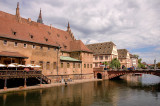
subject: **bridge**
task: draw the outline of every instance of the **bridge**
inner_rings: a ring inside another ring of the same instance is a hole
[[[151,69],[143,69],[129,70],[117,69],[119,70],[114,69],[110,70],[105,70],[102,68],[95,68],[93,69],[94,73],[94,78],[103,79],[111,79],[122,76],[122,75],[129,74],[134,74],[138,73],[143,74],[149,74],[153,75],[160,76],[160,69],[155,69],[157,70]]]
[[[3,80],[4,84],[4,90],[8,89],[7,88],[7,80],[12,79],[24,79],[24,87],[28,86],[26,84],[28,83],[26,83],[28,78],[34,78],[38,80],[40,84],[40,85],[44,83],[44,84],[48,84],[51,83],[51,80],[47,78],[47,77],[42,74],[42,71],[38,70],[40,71],[35,70],[31,70],[27,71],[23,70],[0,70],[0,80]],[[2,84],[1,82],[0,86]]]

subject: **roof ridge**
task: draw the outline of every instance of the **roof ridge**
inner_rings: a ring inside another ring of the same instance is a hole
[[[113,43],[115,45],[112,41],[108,41],[110,42],[101,42],[89,44],[85,44],[88,45],[93,45],[102,44],[109,43]]]

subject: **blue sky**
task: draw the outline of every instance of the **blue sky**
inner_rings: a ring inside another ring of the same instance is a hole
[[[118,49],[122,49],[124,48],[128,49],[130,53],[134,54],[138,54],[142,60],[148,63],[153,63],[155,58],[160,61],[160,16],[159,12],[160,10],[160,0],[4,0],[0,0],[0,10],[8,13],[15,14],[16,5],[18,1],[20,2],[20,13],[22,17],[26,18],[30,18],[34,21],[36,21],[38,17],[40,8],[42,9],[42,15],[44,24],[50,25],[50,23],[54,27],[61,29],[66,30],[67,24],[69,20],[69,22],[73,33],[76,39],[80,39],[86,44],[101,42],[113,41],[117,46]]]

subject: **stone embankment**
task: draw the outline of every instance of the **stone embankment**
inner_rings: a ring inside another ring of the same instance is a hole
[[[48,88],[56,86],[62,86],[66,84],[64,83],[52,83],[50,84],[44,84],[40,85],[39,83],[39,85],[31,86],[24,87],[22,86],[15,88],[9,88],[5,90],[4,89],[0,89],[0,94],[3,93],[10,93],[20,91],[33,90],[37,89],[41,89]],[[100,81],[103,79],[85,79],[81,80],[74,80],[70,82],[67,82],[67,85],[74,84],[82,83],[94,81]]]

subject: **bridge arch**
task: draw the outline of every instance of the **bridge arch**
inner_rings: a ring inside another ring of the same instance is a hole
[[[102,74],[101,73],[97,73],[97,79],[102,79]]]

